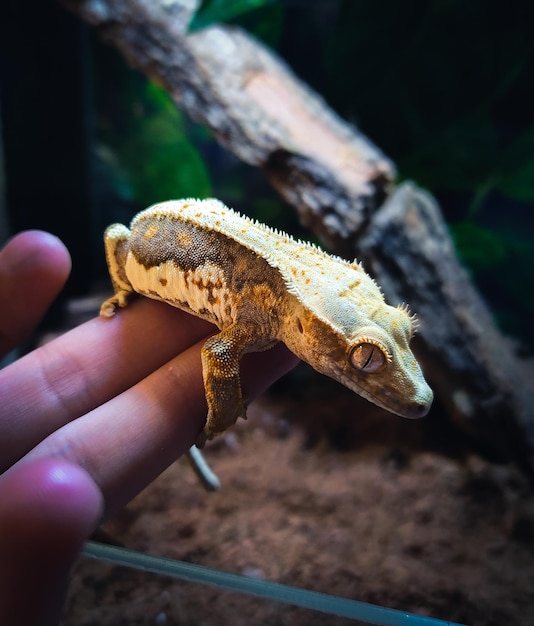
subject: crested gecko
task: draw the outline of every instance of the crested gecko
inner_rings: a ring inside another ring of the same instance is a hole
[[[125,307],[132,295],[137,294],[165,302],[209,321],[221,331],[206,341],[201,352],[203,376],[208,412],[204,428],[197,440],[197,446],[223,432],[245,414],[239,374],[240,359],[245,352],[265,350],[281,340],[296,355],[318,371],[334,379],[378,406],[404,417],[421,417],[429,411],[433,395],[409,346],[416,323],[406,306],[393,307],[387,304],[378,286],[357,262],[349,262],[235,212],[216,199],[186,199],[159,203],[136,214],[129,228],[121,224],[110,225],[105,234],[106,258],[115,294],[103,303],[100,315],[111,318],[117,307]]]

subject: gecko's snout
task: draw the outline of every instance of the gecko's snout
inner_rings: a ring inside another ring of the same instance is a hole
[[[431,403],[427,402],[426,403],[422,402],[415,402],[410,409],[410,417],[416,418],[420,418],[426,415],[430,409]]]
[[[420,418],[426,415],[429,411],[432,404],[433,398],[433,394],[430,388],[428,386],[426,392],[423,397],[419,397],[405,407],[404,417],[415,419]]]

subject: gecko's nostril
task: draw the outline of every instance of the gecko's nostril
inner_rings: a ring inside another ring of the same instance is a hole
[[[429,412],[432,402],[432,393],[430,390],[430,398],[426,399],[414,401],[409,408],[409,413],[408,417],[415,418],[419,418],[425,416]]]

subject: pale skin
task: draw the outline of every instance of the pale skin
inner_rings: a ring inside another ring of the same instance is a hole
[[[95,318],[0,371],[0,473],[0,593],[0,624],[57,625],[71,565],[84,541],[100,521],[116,512],[192,445],[205,423],[206,407],[200,360],[200,348],[215,328],[204,321],[161,303],[140,299],[111,320]],[[21,234],[11,240],[0,253],[0,353],[5,354],[28,335],[60,291],[70,271],[70,257],[60,241],[45,233],[34,231]],[[245,356],[242,379],[248,397],[252,398],[296,364],[296,358],[280,343],[269,351]]]

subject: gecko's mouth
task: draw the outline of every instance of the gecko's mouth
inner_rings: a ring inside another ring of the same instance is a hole
[[[350,378],[342,371],[338,369],[337,374],[338,380],[348,388],[367,400],[379,407],[390,412],[405,418],[414,419],[420,418],[427,414],[430,408],[433,397],[433,393],[427,384],[414,398],[403,401],[399,401],[397,394],[393,395],[390,391],[382,387],[379,396],[368,389],[360,385]]]

